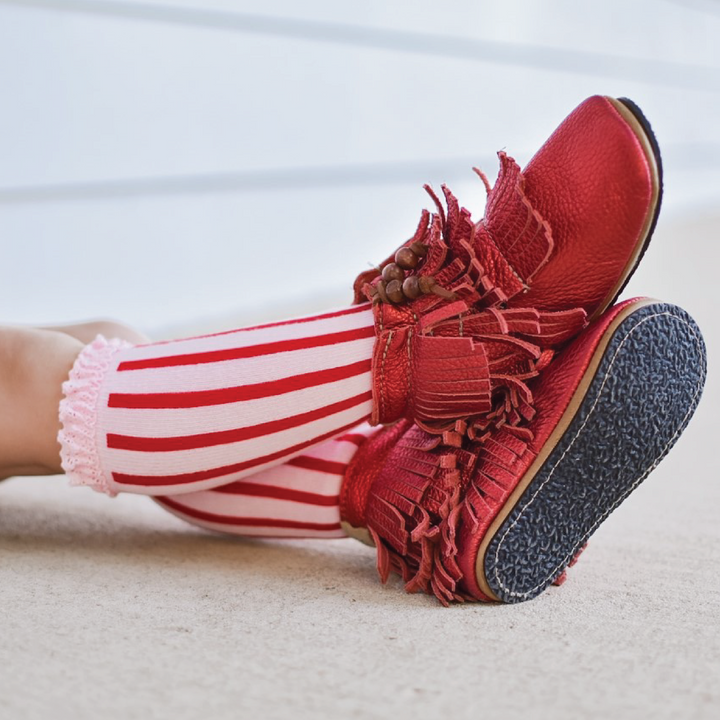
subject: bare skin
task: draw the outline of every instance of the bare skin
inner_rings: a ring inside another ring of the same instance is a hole
[[[94,321],[75,325],[40,328],[0,327],[0,480],[16,475],[42,475],[62,473],[60,462],[60,448],[57,438],[59,429],[58,408],[62,395],[61,385],[68,377],[74,362],[82,348],[99,334],[109,337],[119,337],[135,344],[148,342],[148,338],[130,327],[111,321]]]

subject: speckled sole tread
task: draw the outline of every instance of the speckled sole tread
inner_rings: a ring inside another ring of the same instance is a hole
[[[638,303],[609,333],[610,337],[600,356],[600,362],[568,426],[505,519],[485,545],[484,556],[478,557],[478,569],[483,568],[483,584],[500,602],[513,603],[531,599],[548,587],[563,571],[605,518],[640,484],[670,450],[686,426],[699,401],[706,375],[706,355],[701,333],[692,318],[680,308],[662,303]]]

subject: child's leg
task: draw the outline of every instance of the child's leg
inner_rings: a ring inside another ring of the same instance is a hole
[[[215,489],[177,496],[157,498],[160,504],[178,516],[203,527],[242,535],[312,537],[341,537],[338,497],[345,470],[359,444],[374,429],[364,424],[334,440],[327,441],[280,466],[253,474],[247,481],[237,481]],[[0,416],[0,479],[18,475],[58,474],[57,422],[42,425],[45,429],[38,433],[35,417],[55,418],[59,399],[57,379],[64,379],[83,344],[100,333],[130,341],[147,341],[146,337],[129,327],[108,321],[96,321],[80,324],[41,329],[21,328],[0,329],[0,346],[2,353],[1,378],[9,382],[2,384],[3,412]],[[55,384],[44,381],[55,377]],[[38,462],[17,465],[31,460]],[[54,384],[56,393],[49,392]]]
[[[131,347],[99,340],[86,347],[76,361],[61,404],[63,467],[75,484],[87,484],[111,493],[126,491],[153,495],[185,493],[223,485],[283,461],[360,423],[371,411],[371,359],[375,336],[370,306],[357,306],[318,316],[196,338]]]
[[[0,476],[5,477],[21,472],[25,474],[52,474],[61,472],[57,435],[59,428],[57,408],[61,398],[61,387],[83,346],[80,341],[64,333],[46,330],[25,328],[0,328]]]
[[[296,537],[336,538],[347,536],[341,527],[339,501],[340,489],[348,466],[358,448],[369,435],[379,430],[364,423],[345,434],[325,442],[278,466],[258,472],[245,479],[211,489],[179,495],[155,497],[156,501],[167,510],[190,523],[207,529],[244,536],[267,537]]]
[[[150,338],[132,327],[116,321],[102,319],[67,325],[47,326],[38,329],[64,333],[79,340],[84,344],[89,344],[99,335],[109,338],[118,338],[133,344],[145,344],[150,342]]]
[[[59,445],[56,440],[59,427],[56,410],[58,398],[57,376],[66,379],[68,372],[68,360],[75,357],[85,344],[93,340],[98,334],[120,338],[133,343],[149,342],[147,336],[126,325],[111,320],[97,320],[70,325],[35,328],[13,326],[0,329],[0,433],[0,480],[16,476],[56,474],[60,472]],[[54,423],[40,425],[47,430],[37,433],[38,426],[28,424],[28,418],[38,416],[54,419]],[[38,452],[45,458],[43,462],[17,463],[18,458],[35,457]],[[44,393],[46,403],[37,396],[39,392]]]

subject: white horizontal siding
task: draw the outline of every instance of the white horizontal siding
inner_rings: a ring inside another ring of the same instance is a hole
[[[201,15],[150,21],[146,4],[56,2],[62,13],[36,3],[0,2],[0,235],[4,257],[0,272],[0,312],[7,321],[44,322],[101,314],[119,316],[146,328],[219,313],[232,308],[252,308],[348,286],[357,271],[380,259],[413,230],[423,198],[421,182],[449,180],[466,204],[482,212],[481,185],[470,181],[469,166],[477,161],[493,174],[492,152],[504,147],[523,162],[571,108],[590,93],[624,94],[636,99],[650,117],[666,153],[668,209],[715,197],[720,183],[715,121],[720,111],[720,87],[708,68],[718,68],[719,16],[663,0],[595,5],[568,2],[544,3],[398,3],[264,2],[262,6],[245,2],[157,2],[152,7],[202,10]],[[342,44],[192,25],[213,11],[248,13],[404,33],[432,33],[436,55],[416,53],[417,36],[383,35],[383,49],[345,39]],[[492,62],[443,56],[448,34],[479,41],[507,42],[511,51]],[[569,73],[555,70],[542,48],[598,55],[597,69],[581,54]],[[660,70],[674,64],[669,84],[651,74],[654,62]],[[404,46],[402,52],[386,49],[393,37]],[[685,72],[692,90],[677,85]],[[102,14],[82,11],[102,7],[113,11]],[[632,56],[644,59],[644,64],[627,63]]]

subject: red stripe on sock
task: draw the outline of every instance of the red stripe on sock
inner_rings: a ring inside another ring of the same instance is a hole
[[[339,506],[339,495],[331,496],[281,487],[242,481],[236,481],[225,485],[220,486],[212,491],[223,494],[244,495],[270,498],[320,506]]]
[[[356,426],[359,422],[355,421],[341,428],[323,434],[309,440],[270,454],[234,464],[191,473],[153,476],[149,475],[137,475],[114,472],[112,474],[115,483],[123,485],[148,486],[148,487],[189,484],[239,472],[270,462],[281,459],[331,438],[337,434]]]
[[[350,433],[336,439],[339,441],[346,441],[354,444],[359,447],[367,440],[367,436],[360,434],[354,433],[356,434]]]
[[[284,340],[244,347],[153,358],[125,361],[121,362],[118,367],[118,371],[123,371],[192,365],[250,358],[292,351],[322,347],[373,337],[376,333],[373,326],[360,328],[312,337]]]
[[[169,452],[208,447],[237,442],[267,435],[294,428],[355,407],[371,399],[372,392],[368,391],[359,395],[307,412],[285,418],[246,427],[231,430],[163,438],[130,436],[110,433],[107,434],[107,448],[146,452]]]
[[[236,526],[257,527],[270,527],[309,530],[330,531],[340,530],[340,523],[316,523],[269,518],[239,517],[220,515],[186,507],[165,496],[155,498],[157,502],[190,517],[205,521]]]
[[[241,331],[264,329],[288,325],[299,324],[338,317],[356,314],[367,310],[371,307],[370,303],[366,302],[348,308],[319,315],[301,318],[292,319],[242,328]],[[237,330],[228,332],[239,332]],[[227,332],[217,334],[228,334]]]
[[[130,393],[111,393],[107,405],[112,408],[145,409],[169,409],[203,407],[270,397],[350,378],[371,371],[371,358],[344,366],[302,374],[267,382],[205,391],[191,391],[187,392],[134,394]]]
[[[183,338],[159,341],[139,345],[136,347],[146,347],[168,345],[184,341],[216,337],[249,331],[292,325],[307,323],[311,322],[356,314],[368,310],[370,306],[368,302],[345,309],[308,317],[297,318],[235,329],[202,335]]]
[[[343,476],[347,468],[347,464],[308,456],[299,456],[287,461],[286,465],[307,469],[319,472]]]

